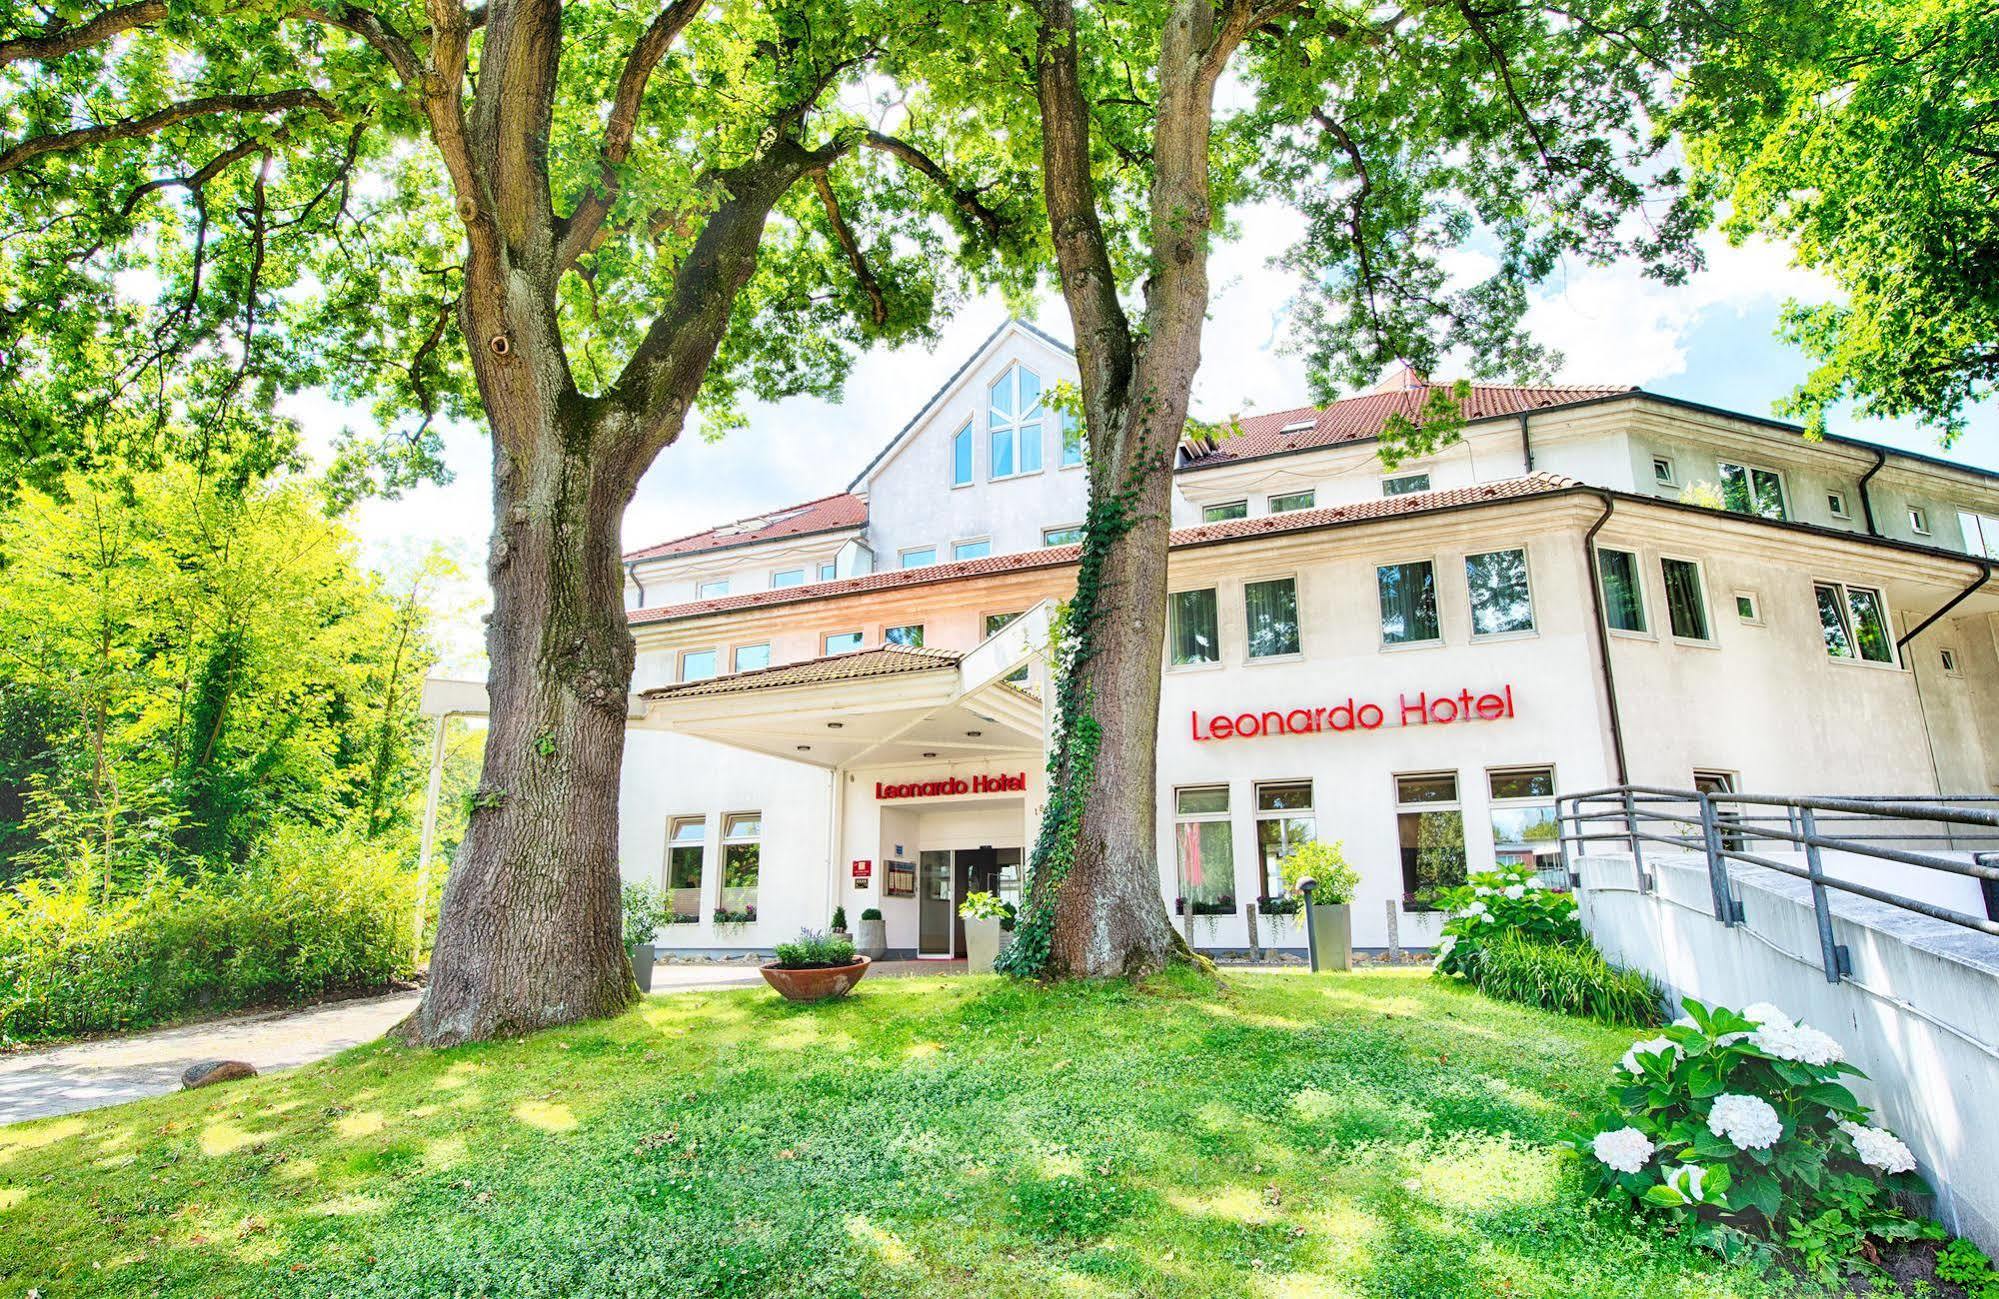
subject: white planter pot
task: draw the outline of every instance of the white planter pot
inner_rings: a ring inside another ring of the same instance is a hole
[[[1001,922],[998,918],[980,918],[968,917],[964,921],[965,925],[968,971],[972,973],[991,973],[1000,948],[1002,935]]]
[[[886,954],[886,938],[885,921],[881,919],[863,919],[858,922],[856,946],[859,953],[874,959],[879,959]]]

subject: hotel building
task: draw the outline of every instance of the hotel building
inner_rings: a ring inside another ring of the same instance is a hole
[[[1498,861],[1544,863],[1553,853],[1552,796],[1624,782],[1811,793],[1990,794],[1999,791],[1999,475],[1934,459],[1625,388],[1473,386],[1462,439],[1432,455],[1384,469],[1377,441],[1390,415],[1421,410],[1428,387],[1407,373],[1337,404],[1248,417],[1179,449],[1158,754],[1157,856],[1168,910],[1192,909],[1197,947],[1245,947],[1248,905],[1283,893],[1277,862],[1304,838],[1337,839],[1362,878],[1353,913],[1357,946],[1428,945],[1436,935],[1433,889]],[[975,888],[1017,895],[1044,798],[1050,616],[1072,590],[1086,487],[1079,446],[1043,397],[1076,372],[1067,348],[1016,321],[991,336],[842,491],[626,555],[628,610],[639,653],[622,791],[621,870],[669,889],[680,921],[659,931],[664,951],[753,951],[872,906],[883,912],[891,953],[941,957],[963,952],[954,901]],[[1256,935],[1264,946],[1302,947],[1295,918],[1265,916]]]

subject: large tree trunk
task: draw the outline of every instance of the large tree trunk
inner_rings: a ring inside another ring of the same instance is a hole
[[[425,997],[414,1027],[416,1038],[432,1046],[500,1036],[617,1012],[637,996],[622,940],[618,836],[618,792],[634,651],[623,608],[618,532],[628,493],[592,471],[587,434],[553,427],[534,437],[495,437],[494,535],[489,567],[495,602],[488,631],[490,728],[479,789],[463,845],[449,877]],[[509,443],[530,448],[519,460],[501,449]]]

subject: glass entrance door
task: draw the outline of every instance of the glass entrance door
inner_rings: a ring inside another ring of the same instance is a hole
[[[953,887],[952,855],[949,851],[931,850],[920,852],[918,889],[919,925],[917,953],[919,957],[948,959],[952,954],[955,903]]]

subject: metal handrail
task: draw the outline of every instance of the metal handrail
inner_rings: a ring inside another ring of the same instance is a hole
[[[1809,882],[1827,980],[1837,984],[1850,970],[1846,949],[1835,941],[1828,891],[1835,890],[1999,937],[1999,851],[1971,850],[1969,862],[1892,844],[1955,843],[1964,835],[1948,833],[1948,826],[1968,827],[1980,840],[1989,837],[1979,831],[1999,831],[1999,795],[1942,796],[1934,799],[1894,795],[1788,796],[1622,785],[1558,796],[1557,839],[1572,887],[1581,883],[1570,849],[1586,853],[1590,843],[1621,843],[1632,856],[1640,893],[1656,887],[1640,850],[1647,842],[1701,852],[1707,863],[1715,919],[1729,927],[1746,922],[1728,870],[1732,861],[1757,866]],[[1848,854],[1979,881],[1987,914],[1983,917],[1825,873],[1824,852]],[[1867,832],[1847,828],[1865,822],[1899,829],[1914,820],[1946,827],[1946,834]],[[1804,857],[1804,866],[1749,850],[1767,843],[1798,849]],[[1685,827],[1680,834],[1659,833],[1653,826],[1662,822]]]

